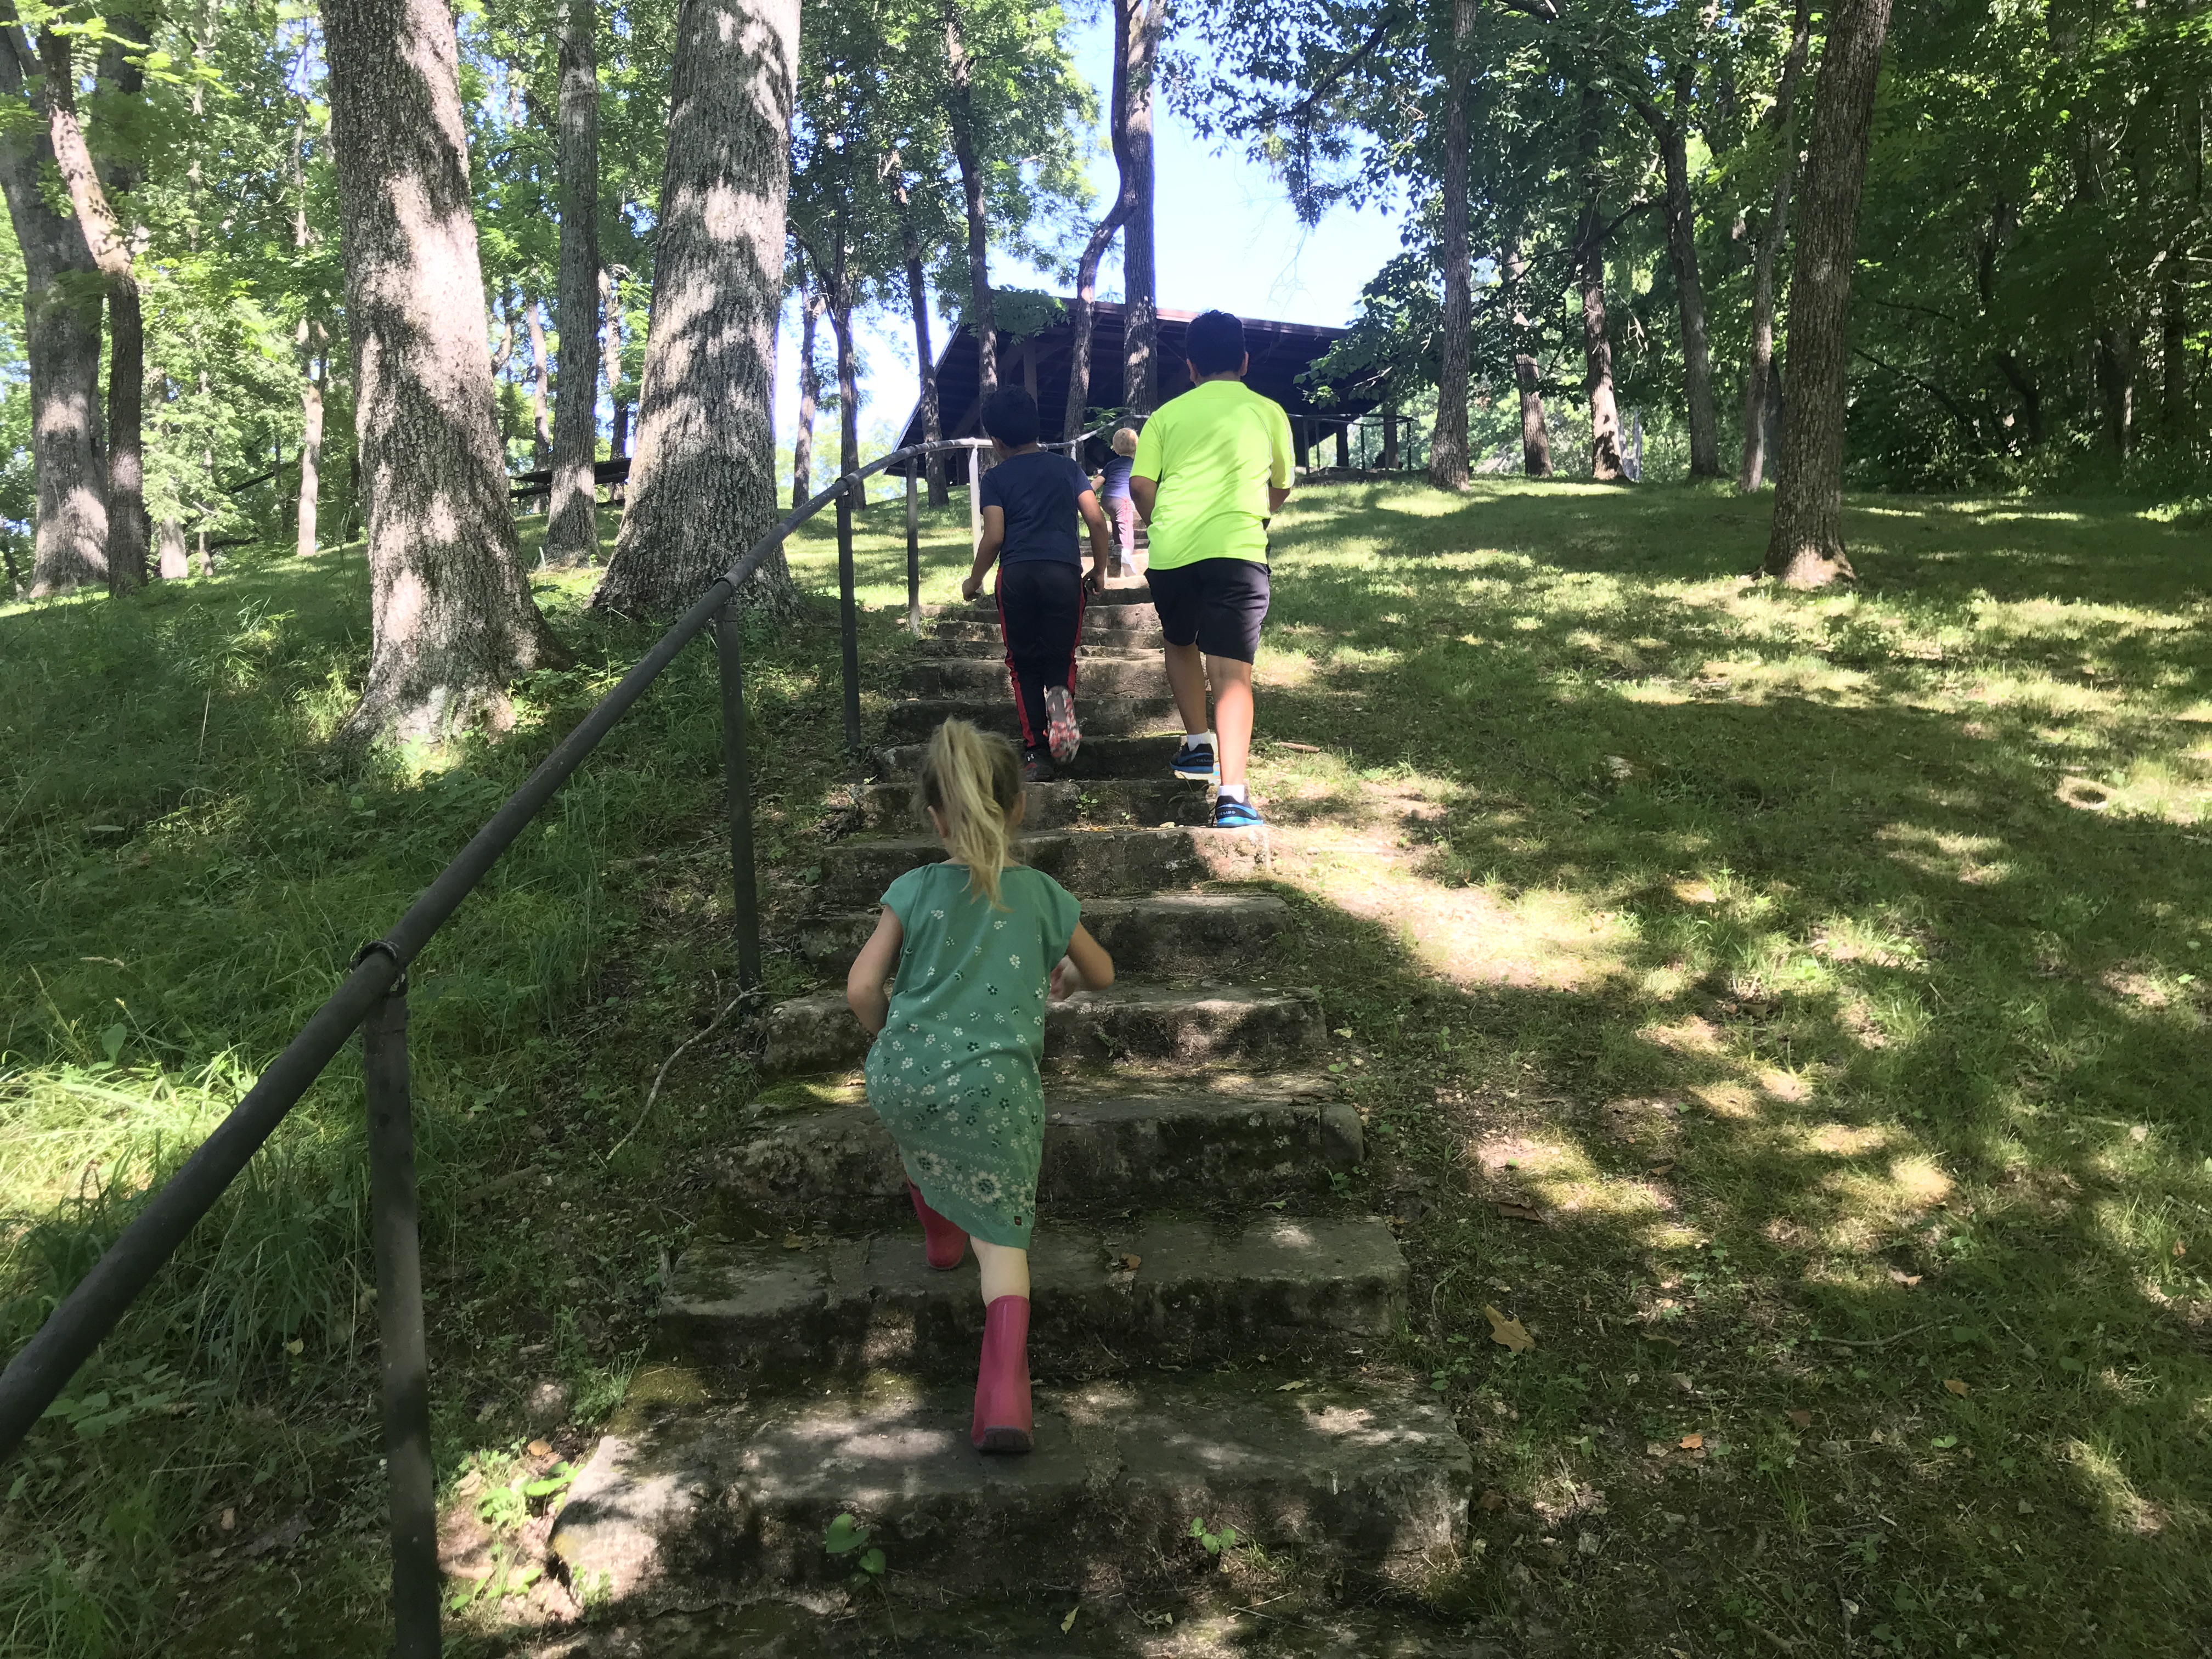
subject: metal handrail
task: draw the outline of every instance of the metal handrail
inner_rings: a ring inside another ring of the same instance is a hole
[[[981,440],[907,446],[843,476],[786,515],[710,586],[554,748],[386,933],[361,948],[343,981],[0,1373],[0,1460],[13,1453],[77,1370],[358,1027],[363,1034],[386,1460],[391,1487],[396,1653],[403,1659],[434,1659],[439,1651],[439,1596],[406,1030],[406,970],[434,934],[611,729],[690,641],[713,625],[720,676],[740,990],[758,990],[761,961],[736,592],[769,556],[826,505],[837,505],[845,740],[855,750],[860,741],[852,504],[866,477],[909,458],[966,447],[973,454]],[[908,477],[908,623],[919,632],[916,481]]]

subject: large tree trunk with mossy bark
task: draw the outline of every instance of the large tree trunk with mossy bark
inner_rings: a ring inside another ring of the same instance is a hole
[[[1579,146],[1584,199],[1574,248],[1581,304],[1586,371],[1585,387],[1591,428],[1591,477],[1598,482],[1618,482],[1624,478],[1620,424],[1613,384],[1613,362],[1604,292],[1604,249],[1607,228],[1601,214],[1601,176],[1598,169],[1599,126],[1603,100],[1593,87],[1583,91]]]
[[[444,742],[481,723],[501,728],[513,719],[506,687],[517,674],[569,659],[536,609],[524,574],[495,417],[453,18],[441,0],[323,0],[323,16],[356,407],[356,462],[368,494],[368,553],[371,580],[371,649],[364,690],[342,733],[344,741]]]
[[[617,550],[592,602],[596,607],[667,616],[680,612],[772,526],[778,517],[772,398],[777,319],[781,301],[790,140],[799,23],[799,0],[683,0],[676,26],[668,135],[635,459]],[[740,596],[744,604],[792,613],[798,601],[781,549],[771,552]]]
[[[1853,575],[1842,531],[1842,490],[1848,373],[1850,301],[1861,204],[1882,48],[1892,0],[1841,0],[1831,14],[1816,88],[1791,286],[1789,339],[1792,386],[1787,405],[1765,572],[1794,586],[1814,587]]]
[[[1126,188],[1111,210],[1092,232],[1079,259],[1074,292],[1069,312],[1071,333],[1068,392],[1060,437],[1071,441],[1080,435],[1087,412],[1096,316],[1097,272],[1104,253],[1133,209],[1133,197]]]
[[[1451,59],[1445,67],[1444,159],[1442,185],[1442,229],[1440,255],[1443,298],[1438,356],[1437,405],[1427,468],[1428,482],[1441,489],[1464,490],[1468,484],[1468,410],[1472,309],[1468,187],[1468,103],[1474,66],[1467,61],[1474,15],[1474,0],[1455,0]]]
[[[1766,228],[1755,254],[1752,321],[1744,404],[1744,446],[1737,486],[1743,493],[1754,493],[1761,487],[1767,459],[1765,435],[1770,380],[1772,371],[1776,301],[1774,273],[1779,251],[1785,242],[1798,151],[1797,89],[1809,48],[1810,0],[1797,0],[1791,42],[1784,57],[1774,114],[1779,129],[1779,161]]]
[[[107,569],[106,480],[100,407],[100,279],[77,219],[52,210],[46,191],[46,174],[56,163],[46,122],[28,118],[0,125],[0,179],[23,261],[25,329],[35,500],[29,594],[42,598],[106,581]],[[26,101],[40,70],[30,47],[15,27],[0,30],[0,88],[14,103]]]
[[[597,213],[599,179],[594,0],[567,0],[561,16],[558,45],[558,94],[560,223],[556,323],[561,343],[553,426],[551,489],[544,549],[548,560],[591,560],[598,551],[595,475],[596,415],[599,351],[599,258]]]

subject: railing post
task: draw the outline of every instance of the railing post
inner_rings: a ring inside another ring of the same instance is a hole
[[[715,618],[714,634],[720,681],[726,801],[733,879],[733,912],[740,990],[755,990],[762,981],[761,948],[750,793],[749,750],[742,680],[743,672],[737,601],[733,595]]]
[[[362,1022],[370,1169],[372,1231],[377,1279],[383,1421],[389,1496],[396,1659],[437,1659],[441,1649],[437,1547],[407,1032],[406,981],[403,973]]]
[[[919,509],[919,465],[908,471],[906,480],[906,523],[908,615],[910,635],[918,640],[921,636],[918,516]]]
[[[853,540],[853,498],[860,481],[850,474],[842,481],[836,504],[841,612],[843,706],[846,748],[856,751],[860,746],[860,726],[857,631],[856,580]]]
[[[980,499],[980,482],[981,469],[981,446],[970,446],[968,450],[969,502],[971,529],[971,556],[980,547],[982,532],[981,504]]]

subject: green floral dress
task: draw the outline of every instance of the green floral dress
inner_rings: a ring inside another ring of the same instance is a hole
[[[885,1026],[869,1053],[866,1070],[869,1101],[895,1137],[908,1177],[930,1206],[976,1238],[998,1245],[1026,1249],[1032,1227],[1044,1121],[1040,1074],[1048,978],[1079,923],[1079,902],[1048,875],[1019,866],[1002,871],[1000,909],[970,890],[967,866],[939,862],[908,872],[891,884],[880,901],[899,918],[904,934]]]

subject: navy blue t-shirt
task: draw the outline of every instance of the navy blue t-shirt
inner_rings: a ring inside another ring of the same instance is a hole
[[[981,506],[1001,507],[1005,515],[1005,534],[1000,555],[1000,565],[1044,560],[1080,564],[1078,498],[1091,487],[1088,477],[1076,462],[1063,455],[1041,450],[1009,457],[982,474]]]
[[[1101,479],[1101,499],[1127,499],[1130,495],[1129,483],[1132,472],[1133,458],[1110,453],[1103,465]]]

